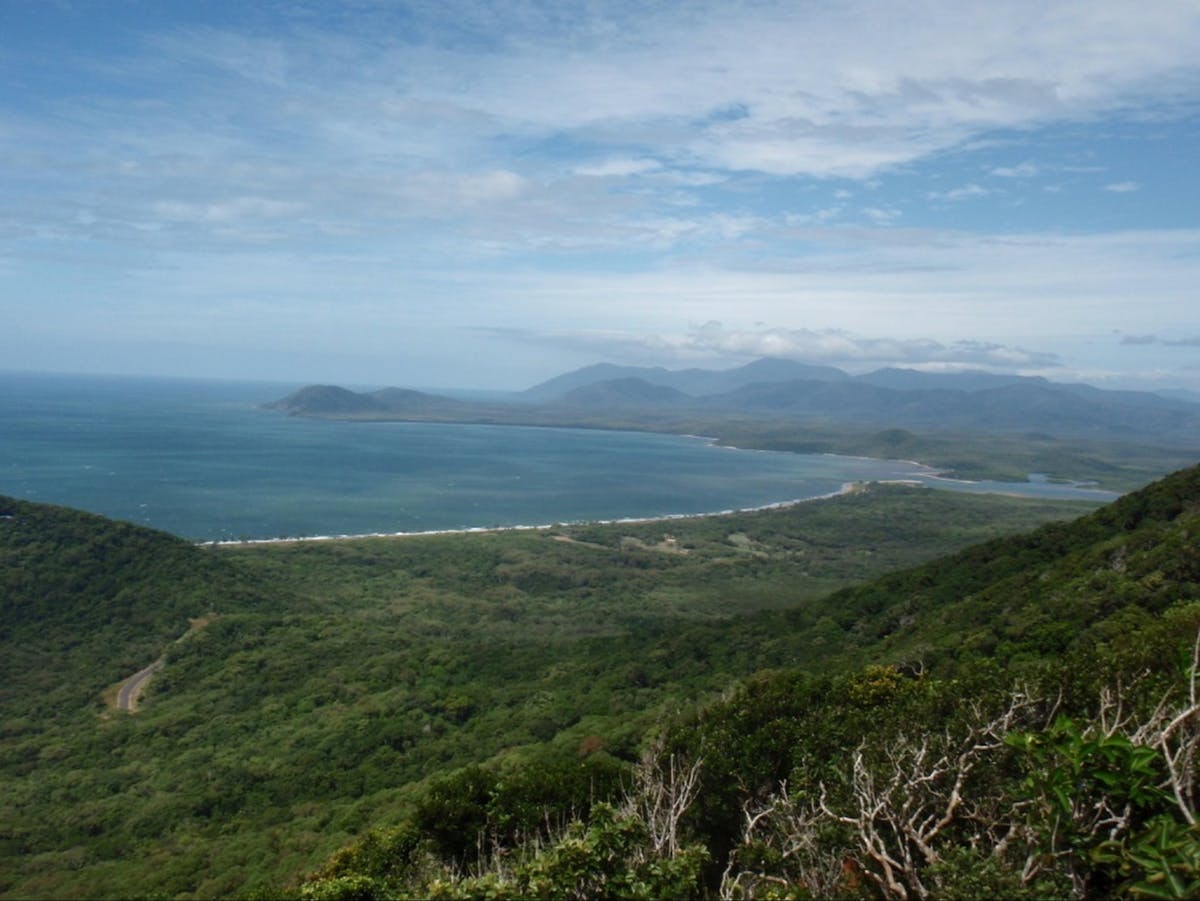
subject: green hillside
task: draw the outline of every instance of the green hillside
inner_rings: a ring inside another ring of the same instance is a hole
[[[442,893],[568,894],[559,880],[566,850],[604,846],[610,866],[574,884],[581,894],[718,894],[727,863],[742,873],[741,825],[749,805],[775,802],[787,778],[812,800],[868,736],[969,727],[966,711],[1002,708],[1018,674],[1086,722],[1100,684],[1147,668],[1130,710],[1177,680],[1181,649],[1194,632],[1198,474],[1189,469],[1078,520],[1080,505],[883,486],[781,510],[679,521],[536,531],[201,548],[158,533],[62,509],[4,500],[0,512],[4,676],[0,765],[0,896],[13,897],[425,896]],[[654,780],[695,766],[700,793],[661,836],[652,808]],[[166,660],[135,715],[109,709],[113,687],[162,654]],[[766,845],[754,864],[763,886],[803,881]],[[844,825],[826,824],[839,855],[854,857]],[[990,862],[998,879],[1011,877],[1011,860]],[[1070,872],[1044,867],[1042,889]]]
[[[73,510],[0,497],[0,644],[4,649],[0,695],[6,716],[69,717],[94,705],[102,688],[152,661],[168,643],[188,631],[189,619],[234,610],[267,610],[287,603],[278,589],[269,590],[227,563],[171,535]]]
[[[536,793],[546,824],[573,811],[566,825],[538,830],[527,793],[513,795],[510,784],[537,780],[536,763],[514,774],[470,769],[438,783],[400,826],[373,834],[339,855],[303,890],[306,897],[626,896],[637,897],[1194,897],[1200,889],[1200,840],[1195,793],[1200,732],[1200,693],[1195,682],[1200,650],[1200,546],[1200,468],[1175,474],[1088,517],[985,544],[829,597],[847,646],[867,647],[873,663],[853,672],[802,666],[760,672],[734,692],[665,721],[623,789],[598,797],[583,814],[575,796]],[[765,636],[803,622],[802,612],[766,615],[773,629],[749,618],[729,628]],[[458,815],[452,833],[440,825],[452,810]]]

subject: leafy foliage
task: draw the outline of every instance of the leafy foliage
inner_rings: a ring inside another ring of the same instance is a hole
[[[1194,824],[1182,823],[1172,816],[1163,814],[1152,818],[1138,835],[1103,843],[1090,851],[1093,862],[1113,868],[1125,879],[1118,887],[1117,893],[1137,898],[1176,899],[1194,898],[1200,895],[1200,829]]]
[[[1180,473],[1069,525],[1051,525],[1015,538],[998,537],[1078,511],[1079,507],[881,487],[787,510],[666,523],[571,527],[552,531],[208,549],[69,512],[6,501],[0,521],[6,663],[0,772],[0,893],[30,897],[296,894],[353,897],[537,893],[680,894],[888,893],[881,861],[891,857],[909,895],[1186,891],[1194,879],[1193,829],[1169,782],[1196,762],[1178,744],[1149,742],[1128,728],[1096,733],[1102,688],[1118,692],[1126,715],[1145,724],[1189,664],[1200,595],[1200,475]],[[655,733],[660,786],[695,763],[696,792],[663,837],[661,806],[628,803]],[[99,693],[165,651],[166,663],[137,716],[107,714]],[[1097,803],[1132,811],[1119,832],[1099,834],[1061,804]],[[866,829],[864,798],[905,810],[935,810],[936,833],[898,813],[895,827]],[[931,794],[912,793],[896,773],[922,770]],[[220,616],[179,643],[188,619],[212,611]],[[1016,690],[1031,701],[1005,723]],[[301,890],[294,880],[329,860]],[[1024,747],[997,737],[1032,735]]]
[[[1103,693],[1065,716],[1065,683],[1075,678],[1071,661],[1046,665],[1039,684],[999,686],[995,679],[947,680],[873,666],[841,678],[816,679],[785,672],[764,675],[746,688],[704,708],[653,749],[641,768],[637,795],[681,798],[669,823],[628,798],[620,812],[602,804],[554,834],[523,842],[493,841],[464,874],[439,847],[436,830],[409,822],[401,852],[381,868],[374,837],[353,848],[340,863],[371,853],[372,868],[337,866],[304,886],[304,897],[341,897],[338,892],[368,890],[366,897],[664,897],[709,895],[730,898],[877,896],[888,898],[1092,897],[1096,896],[1187,897],[1193,895],[1197,846],[1190,787],[1168,777],[1169,747],[1194,747],[1200,740],[1200,706],[1167,660],[1158,667],[1168,691],[1153,708],[1135,703],[1136,692]],[[1142,638],[1192,643],[1179,629],[1200,629],[1200,607],[1148,625]],[[682,747],[697,756],[691,770],[675,765]],[[466,770],[455,784],[470,785],[479,775]],[[826,734],[834,723],[844,727],[835,738]]]

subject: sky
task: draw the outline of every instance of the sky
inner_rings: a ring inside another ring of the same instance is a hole
[[[120,373],[421,387],[519,389],[592,362],[726,369],[768,355],[862,371],[892,365],[932,370],[987,369],[1116,387],[1200,390],[1200,4],[1192,0],[887,0],[714,1],[255,0],[0,0],[0,369]]]

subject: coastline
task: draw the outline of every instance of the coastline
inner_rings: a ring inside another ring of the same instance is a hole
[[[647,517],[635,517],[601,520],[584,520],[531,525],[527,524],[402,532],[384,532],[311,536],[240,539],[218,539],[193,542],[199,547],[217,547],[343,541],[380,538],[411,538],[450,535],[496,533],[515,531],[543,531],[572,526],[638,524],[707,518],[782,509],[806,503],[829,499],[853,493],[872,483],[871,481],[852,481],[843,483],[838,490],[819,495],[776,502],[752,507],[727,509],[701,513],[669,514]]]
[[[258,416],[248,402],[252,387],[150,385],[134,390],[72,379],[40,388],[44,397],[68,411],[90,440],[80,441],[74,424],[69,439],[34,418],[13,433],[28,436],[15,446],[11,493],[33,501],[69,506],[174,534],[196,545],[227,545],[530,530],[678,520],[771,510],[845,493],[847,483],[893,480],[954,489],[1029,496],[1046,487],[972,482],[920,461],[823,450],[816,453],[754,446],[754,439],[723,441],[709,424],[700,422],[664,431],[655,429],[487,424],[487,431],[446,436],[446,446],[462,451],[470,478],[462,482],[436,450],[447,423],[426,423],[416,437],[352,425],[351,441],[337,422],[303,423],[277,416]],[[578,449],[605,465],[602,502],[557,503],[570,492],[569,469],[554,456]],[[537,460],[526,446],[552,450],[550,474],[560,478],[537,484],[538,495],[523,491],[522,479],[540,476],[540,464],[490,470],[475,461],[493,459],[502,437],[505,460]],[[170,442],[130,446],[112,439],[127,422],[137,428],[153,420],[157,436],[194,436],[196,453],[178,454]],[[671,473],[677,456],[689,462],[678,485],[650,481],[633,504],[621,503],[623,487],[645,458],[647,473]],[[36,447],[54,447],[53,467],[40,465]],[[751,460],[732,463],[710,452],[716,448]],[[755,489],[749,498],[735,489],[743,475]],[[341,497],[362,498],[329,515]],[[1086,500],[1104,501],[1112,496],[1089,490]],[[422,422],[388,421],[391,426],[422,427]],[[278,453],[265,468],[263,450]],[[508,504],[508,498],[526,494],[530,500]],[[172,476],[146,479],[149,471]],[[527,435],[548,430],[566,435]],[[585,433],[604,431],[603,441]]]
[[[976,480],[955,479],[916,461],[901,461],[912,463],[924,470],[918,477],[903,477],[855,480],[844,482],[838,490],[817,495],[786,500],[748,507],[731,508],[705,512],[608,519],[560,521],[540,524],[521,524],[413,531],[354,533],[309,536],[198,540],[194,545],[218,547],[315,542],[344,541],[377,538],[410,538],[447,535],[478,534],[523,531],[547,531],[559,528],[588,525],[642,524],[708,518],[782,509],[817,501],[830,499],[860,491],[873,484],[937,488],[937,482],[945,485],[980,486],[993,484],[997,487],[984,487],[977,493],[994,494],[1023,498],[1032,496],[1018,491],[1005,491],[1000,488],[1002,484]],[[1101,489],[1081,488],[1089,497],[1059,499],[1105,503],[1119,497],[1119,493]],[[859,457],[865,461],[877,458]],[[834,454],[827,454],[823,456],[845,456]]]

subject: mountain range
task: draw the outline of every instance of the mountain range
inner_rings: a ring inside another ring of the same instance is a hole
[[[544,425],[549,420],[578,421],[579,417],[749,417],[768,420],[814,420],[869,426],[1011,432],[1037,431],[1057,435],[1192,443],[1200,438],[1200,403],[1143,391],[1112,391],[1080,383],[1056,383],[1043,378],[975,371],[935,373],[899,368],[885,368],[854,376],[836,368],[767,357],[737,368],[719,370],[621,366],[604,362],[560,375],[503,400],[486,403],[397,388],[362,393],[332,386],[307,386],[270,406],[293,415],[341,418],[433,418],[459,420],[520,421],[522,416]]]

